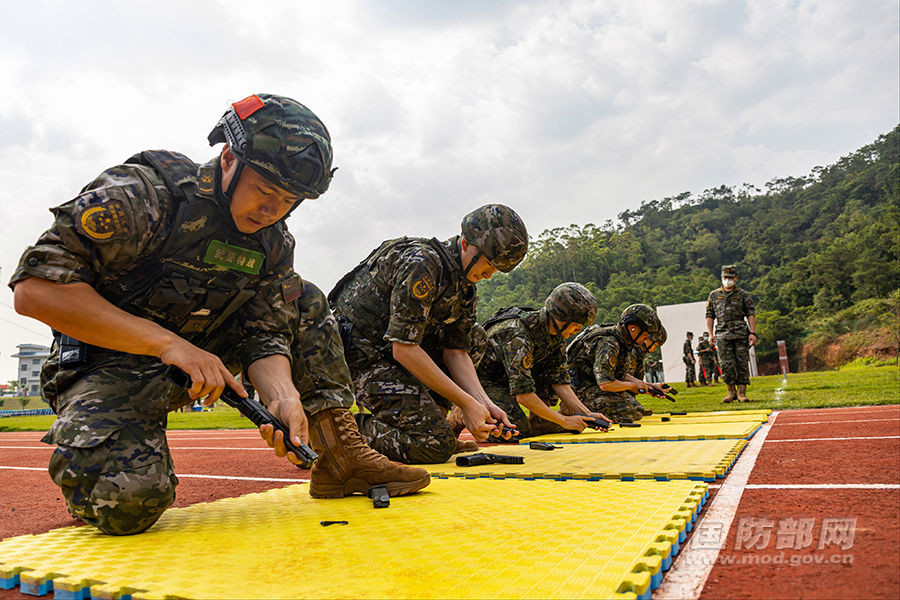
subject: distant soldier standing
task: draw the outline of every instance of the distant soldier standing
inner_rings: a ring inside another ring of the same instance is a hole
[[[688,388],[697,386],[694,382],[696,378],[695,364],[695,359],[693,355],[692,340],[695,335],[691,332],[687,332],[687,336],[683,346],[683,361],[685,365],[685,378]]]
[[[718,357],[723,379],[728,387],[728,392],[723,401],[728,404],[736,399],[742,402],[751,401],[746,395],[746,387],[749,383],[749,348],[757,343],[755,310],[755,306],[748,292],[736,286],[738,276],[736,265],[727,265],[722,267],[721,273],[723,286],[710,293],[706,306],[707,328],[711,344],[718,347]],[[715,322],[715,335],[712,329]]]
[[[701,362],[700,380],[704,385],[708,385],[712,384],[714,380],[718,382],[718,374],[716,370],[712,347],[709,342],[708,334],[703,334],[698,342],[697,351]]]

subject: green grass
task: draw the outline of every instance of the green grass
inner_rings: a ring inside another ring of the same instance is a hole
[[[721,401],[727,391],[724,384],[687,389],[685,383],[671,383],[679,391],[674,404],[666,400],[642,395],[639,399],[644,406],[658,412],[684,411],[699,412],[769,408],[775,410],[869,405],[900,404],[900,368],[896,363],[860,359],[836,371],[812,372],[789,374],[786,382],[779,376],[753,377],[747,393],[754,402],[725,404]],[[255,426],[236,411],[220,401],[212,411],[169,414],[169,429],[251,429]],[[13,417],[0,419],[0,431],[47,431],[55,419],[53,415],[41,417]],[[34,408],[46,407],[38,398]],[[16,402],[15,409],[20,407],[16,398]]]
[[[235,409],[228,406],[222,402],[218,402],[212,410],[201,412],[174,412],[168,414],[168,430],[204,429],[256,429],[252,422],[244,417]],[[23,431],[44,431],[48,430],[56,418],[54,414],[47,416],[33,416],[0,418],[0,432]],[[42,404],[39,408],[46,408],[46,404]]]
[[[807,372],[787,375],[787,382],[780,376],[753,377],[746,393],[753,402],[724,404],[722,400],[728,391],[724,384],[688,389],[685,383],[670,383],[679,393],[674,404],[665,399],[652,398],[645,395],[639,397],[640,403],[656,412],[682,411],[699,412],[768,408],[774,410],[870,405],[900,404],[900,370],[896,363],[867,363],[863,361],[856,361],[836,371]]]

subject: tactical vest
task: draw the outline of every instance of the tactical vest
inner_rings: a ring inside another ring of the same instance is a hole
[[[595,342],[598,338],[612,336],[622,341],[617,335],[617,323],[604,323],[590,327],[576,337],[567,349],[567,361],[570,366],[570,375],[575,387],[595,381],[593,370],[593,359],[591,349],[595,346]],[[617,358],[617,365],[625,365],[629,355],[630,349],[625,343],[620,343]]]
[[[524,312],[536,312],[538,309],[522,307],[504,307],[500,309],[485,322],[482,326],[486,331],[493,325],[497,323],[519,317]]]
[[[384,256],[415,239],[404,236],[400,238],[386,241],[376,248],[360,263],[338,281],[329,293],[327,297],[330,306],[335,310],[337,301],[346,284],[354,279],[362,271],[370,268],[370,266]],[[431,306],[437,305],[450,289],[454,289],[458,283],[461,276],[461,272],[442,243],[434,237],[425,241],[440,257],[442,265],[441,281],[437,283],[437,293]],[[391,343],[386,344],[382,338],[374,339],[367,331],[373,327],[358,323],[351,323],[345,316],[338,316],[342,340],[345,348],[345,353],[354,355],[358,354],[353,346],[351,332],[356,331],[358,335],[362,336],[383,354],[390,356]],[[390,289],[380,289],[380,293],[388,293]],[[372,284],[379,285],[374,280]],[[378,315],[379,320],[384,316]]]
[[[113,304],[134,315],[149,319],[191,341],[215,329],[257,292],[260,283],[293,247],[281,221],[254,234],[243,234],[230,224],[223,208],[209,198],[197,194],[199,166],[181,154],[165,151],[145,151],[130,158],[125,163],[160,176],[172,195],[176,213],[162,237],[161,244],[144,252],[132,266],[108,278],[99,286],[98,292]]]
[[[506,379],[506,371],[499,357],[495,357],[492,352],[489,345],[487,353],[479,366],[479,376],[491,381],[502,381]],[[519,319],[524,312],[535,312],[536,309],[512,306],[499,309],[495,314],[488,318],[482,326],[486,333],[495,324],[514,319]],[[524,328],[533,346],[536,346],[534,337],[529,327]]]

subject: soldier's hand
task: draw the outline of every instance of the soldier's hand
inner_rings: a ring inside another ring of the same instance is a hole
[[[591,412],[587,414],[596,419],[600,419],[609,423],[612,423],[613,421],[601,413]],[[603,428],[605,429],[601,429],[601,431],[608,431],[608,428]]]
[[[709,337],[709,342],[712,347],[716,346],[716,338],[715,336],[711,334]]]
[[[281,399],[270,402],[268,409],[277,420],[287,425],[291,433],[291,442],[298,447],[301,442],[309,445],[308,426],[308,421],[300,399]],[[289,461],[294,464],[300,464],[300,460],[292,453],[287,450],[284,444],[284,437],[281,431],[276,431],[272,425],[264,424],[259,429],[261,437],[266,441],[269,447],[274,449],[277,456],[282,457],[287,456]]]
[[[563,420],[563,427],[568,430],[576,431],[580,433],[587,427],[586,422],[590,417],[576,415],[566,416],[562,416]]]
[[[495,422],[487,408],[477,402],[473,402],[469,407],[463,409],[463,416],[466,427],[475,438],[476,440],[481,442],[486,441],[491,432],[496,431]]]
[[[492,434],[507,440],[519,433],[515,429],[515,425],[510,422],[507,414],[492,402],[489,402],[486,406],[495,424],[495,428]],[[501,428],[498,426],[502,424],[505,427],[503,435],[500,435]]]
[[[758,341],[758,336],[756,336],[756,334],[751,333],[748,338],[748,342],[750,347],[755,346]]]
[[[244,398],[249,396],[242,386],[228,370],[217,356],[196,347],[189,343],[185,342],[160,353],[160,358],[166,365],[176,365],[190,376],[192,384],[189,390],[189,395],[191,399],[206,398],[202,403],[206,406],[210,406],[218,400],[226,385],[232,388],[240,396]]]

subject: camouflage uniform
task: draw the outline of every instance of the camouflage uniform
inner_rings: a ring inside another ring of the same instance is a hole
[[[735,286],[730,292],[721,287],[710,293],[706,305],[706,317],[715,319],[715,332],[718,354],[719,365],[722,371],[722,378],[726,384],[737,385],[746,385],[750,383],[749,374],[749,340],[750,330],[744,317],[755,314],[755,305],[748,292]]]
[[[479,378],[492,401],[506,413],[519,432],[519,436],[508,441],[515,443],[519,439],[532,436],[532,429],[528,418],[516,399],[516,395],[535,393],[549,406],[557,406],[559,399],[552,386],[558,384],[571,384],[565,357],[565,342],[561,334],[550,334],[549,317],[547,309],[503,309],[485,323],[488,340],[487,352],[478,369]],[[507,441],[493,436],[488,441],[501,442]]]
[[[410,464],[443,463],[453,454],[457,441],[445,416],[452,406],[448,400],[432,392],[392,358],[392,342],[420,345],[438,366],[447,371],[442,359],[443,349],[467,350],[476,366],[483,354],[486,338],[475,322],[476,287],[463,276],[459,245],[460,235],[443,241],[404,237],[384,242],[359,265],[342,279],[329,294],[328,299],[341,323],[345,351],[355,385],[357,403],[373,414],[360,416],[360,430],[374,450],[394,460]]]
[[[635,352],[636,348],[624,326],[620,324],[604,324],[587,327],[569,344],[566,354],[575,392],[589,411],[602,413],[617,423],[639,421],[643,416],[643,407],[630,392],[605,392],[599,386],[612,381],[622,380],[627,373],[639,378],[643,378],[643,352]],[[568,414],[564,407],[559,412]]]
[[[715,362],[712,348],[709,342],[706,338],[702,338],[698,344],[697,349],[701,364],[701,370],[699,374],[701,383],[707,384],[713,382],[713,380],[718,381],[718,373],[715,367]]]
[[[690,339],[686,339],[683,345],[683,361],[685,365],[685,379],[689,386],[693,384],[696,379],[696,364],[693,358],[693,351],[691,341]]]
[[[258,359],[275,354],[303,356],[303,361],[294,361],[294,375],[307,412],[315,413],[331,406],[352,404],[349,375],[341,354],[337,331],[323,294],[313,285],[302,281],[292,268],[294,241],[282,222],[248,235],[235,228],[226,202],[215,189],[218,158],[200,167],[179,154],[156,151],[135,155],[125,164],[109,169],[83,189],[79,197],[54,209],[55,223],[23,255],[10,286],[32,275],[57,283],[87,283],[111,303],[132,314],[150,320],[219,356],[235,375]],[[165,366],[158,358],[87,346],[85,363],[61,364],[58,336],[41,372],[42,390],[58,417],[42,442],[57,445],[48,467],[53,481],[61,487],[72,514],[110,534],[135,534],[150,528],[174,500],[177,481],[165,436],[167,412],[190,402],[186,391],[177,389],[164,378]]]

